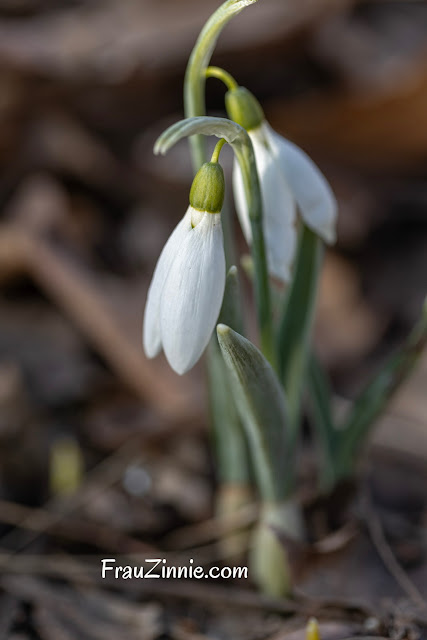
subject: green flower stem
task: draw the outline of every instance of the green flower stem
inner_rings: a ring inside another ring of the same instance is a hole
[[[413,370],[427,344],[427,300],[425,300],[421,317],[404,344],[389,361],[380,372],[367,386],[355,402],[343,429],[338,431],[341,435],[341,441],[337,454],[338,474],[342,478],[352,474],[358,451],[366,438],[377,418],[381,415],[390,399]]]
[[[299,431],[301,416],[301,403],[307,369],[307,365],[317,289],[317,285],[323,251],[322,243],[316,234],[303,224],[300,235],[298,252],[293,280],[284,304],[284,308],[278,332],[278,344],[279,374],[284,386],[288,402],[290,441],[291,451],[295,448]]]
[[[228,382],[228,377],[220,354],[216,335],[212,335],[207,355],[208,392],[213,432],[216,442],[222,484],[217,495],[217,512],[221,515],[227,515],[243,501],[244,502],[250,492],[247,464],[247,453],[243,434],[232,394]],[[205,93],[206,71],[218,37],[222,29],[232,17],[247,5],[257,0],[245,1],[228,0],[210,17],[200,34],[187,65],[184,87],[184,98],[185,116],[190,117],[205,115]],[[226,261],[229,268],[235,261],[235,250],[231,219],[231,209],[226,202],[222,212],[222,222]],[[206,157],[204,138],[199,134],[190,138],[190,145],[193,167],[196,172],[205,161]],[[236,314],[242,311],[239,307],[240,299],[227,302],[224,298],[224,304],[233,305]],[[224,141],[220,140],[216,147],[212,158],[213,162],[217,160]]]
[[[205,115],[205,94],[206,70],[208,66],[218,38],[222,30],[232,17],[238,14],[244,8],[256,2],[258,0],[227,0],[210,17],[203,28],[194,47],[188,62],[184,84],[184,105],[186,117],[201,116]],[[197,171],[204,162],[206,158],[205,145],[202,137],[199,133],[190,140],[191,151],[194,170]]]
[[[262,352],[272,365],[276,369],[276,357],[272,324],[272,316],[271,297],[268,272],[262,220],[262,202],[260,186],[252,144],[241,147],[236,153],[241,169],[251,225],[252,235],[252,243],[251,250],[255,272],[254,285]]]
[[[216,163],[219,161],[219,157],[222,147],[226,144],[226,140],[222,137],[217,143],[212,154],[211,161],[212,162]]]
[[[232,148],[240,165],[249,212],[252,230],[252,253],[255,270],[255,296],[262,350],[266,358],[275,366],[275,353],[273,336],[270,291],[263,231],[262,224],[262,203],[260,187],[252,143],[245,129],[236,123],[224,118],[217,118],[204,116],[185,119],[176,123],[167,129],[158,139],[155,144],[154,152],[164,154],[177,142],[181,139],[195,134],[212,135],[225,139]]]
[[[258,0],[227,0],[212,14],[202,29],[189,59],[184,80],[184,110],[187,118],[205,115],[205,86],[207,75],[219,78],[230,88],[235,88],[237,84],[229,73],[217,67],[208,67],[218,38],[222,30],[231,19],[246,7],[254,3]],[[273,359],[273,341],[271,329],[271,310],[264,244],[261,222],[255,220],[254,245],[253,251],[256,270],[256,296],[262,346],[269,359]],[[206,155],[203,137],[199,133],[190,137],[190,145],[193,165],[195,172],[205,161]],[[258,179],[255,162],[245,162],[248,166],[253,184],[248,183],[247,189],[259,189]],[[229,253],[234,253],[231,236],[227,233],[226,244]],[[262,210],[260,205],[257,213],[252,212],[252,218],[258,218],[262,222]],[[224,233],[231,225],[227,224],[224,229]],[[224,212],[224,218],[227,218],[227,212]],[[241,156],[248,156],[243,151]],[[259,204],[254,202],[254,207]]]
[[[272,362],[274,354],[273,341],[271,326],[271,312],[270,295],[264,241],[262,229],[262,204],[256,167],[252,146],[249,138],[246,133],[247,139],[241,148],[233,147],[241,165],[250,214],[253,237],[253,245],[252,250],[256,272],[255,296],[257,308],[262,348],[267,358]],[[247,6],[253,4],[258,0],[227,0],[210,17],[203,28],[192,51],[187,67],[184,84],[184,106],[186,118],[205,115],[205,95],[206,72],[218,38],[222,30],[232,17],[238,14]],[[205,160],[206,155],[204,142],[199,132],[190,139],[190,145],[194,170],[198,170]],[[221,77],[233,80],[225,71]]]
[[[230,90],[236,89],[238,86],[238,84],[234,78],[228,72],[221,68],[212,66],[209,66],[206,70],[205,74],[207,78],[215,78],[221,80],[227,87]]]

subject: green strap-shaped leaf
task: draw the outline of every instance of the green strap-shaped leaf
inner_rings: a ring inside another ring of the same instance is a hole
[[[219,348],[216,336],[213,334],[208,350],[208,358],[207,362],[208,370],[210,422],[212,426],[212,432],[216,454],[218,477],[221,484],[250,484],[250,477],[247,457],[248,453],[243,430],[231,390],[230,379]]]
[[[320,485],[323,490],[330,490],[333,486],[335,481],[336,451],[340,434],[336,429],[332,412],[331,392],[329,382],[323,369],[314,354],[312,353],[309,359],[307,374],[308,405],[312,420],[311,421],[315,437],[319,442],[322,453],[322,460],[320,472]]]
[[[288,475],[289,465],[286,427],[287,419],[286,402],[282,388],[271,366],[259,350],[249,341],[225,325],[220,323],[217,328],[218,339],[224,360],[230,372],[236,405],[243,425],[247,434],[253,464],[259,490],[263,501],[276,502],[284,498],[289,490]]]
[[[218,473],[220,481],[227,484],[250,484],[250,477],[247,458],[247,444],[233,396],[229,371],[222,357],[216,334],[214,334],[209,345],[207,361],[211,425],[212,424],[218,463]],[[233,266],[228,271],[223,302],[219,319],[243,334],[243,325],[237,267]]]
[[[396,391],[411,373],[427,343],[427,299],[423,308],[422,316],[408,337],[405,343],[366,387],[355,402],[352,409],[341,431],[341,441],[337,457],[339,464],[339,472],[342,477],[353,471],[355,459],[359,449],[364,442],[374,423],[385,409],[387,404]]]
[[[322,242],[315,233],[303,224],[300,236],[299,245],[294,275],[288,295],[286,299],[278,333],[278,344],[279,374],[284,386],[288,401],[289,423],[291,446],[295,446],[300,424],[302,394],[305,384],[305,378],[317,288],[318,277],[323,251]]]
[[[242,312],[242,304],[240,286],[237,266],[232,265],[229,270],[228,270],[223,301],[218,321],[218,323],[227,325],[234,330],[243,335],[244,333],[244,324]]]

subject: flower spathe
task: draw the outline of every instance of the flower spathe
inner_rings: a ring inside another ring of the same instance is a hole
[[[260,183],[263,208],[263,228],[266,245],[268,266],[270,273],[281,280],[288,281],[291,276],[291,271],[296,252],[297,224],[297,211],[305,224],[321,237],[328,244],[335,242],[335,227],[337,215],[337,204],[331,189],[324,176],[306,153],[297,146],[274,131],[266,120],[259,104],[255,97],[243,86],[229,91],[226,97],[227,110],[231,118],[246,128],[252,142]],[[239,165],[235,162],[233,174],[233,183],[236,208],[247,243],[251,243],[251,227],[241,172]]]
[[[211,213],[199,211],[190,205],[187,211],[170,236],[160,256],[149,288],[145,310],[143,332],[143,345],[147,357],[152,358],[159,354],[162,348],[171,367],[179,374],[183,374],[193,367],[205,350],[215,326],[220,311],[225,285],[225,261],[221,217],[220,213]]]

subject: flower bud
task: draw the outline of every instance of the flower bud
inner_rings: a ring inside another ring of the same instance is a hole
[[[213,214],[221,212],[224,200],[225,188],[224,174],[221,165],[216,162],[209,162],[202,165],[194,178],[190,192],[189,202],[191,207],[199,211],[205,212]]]
[[[264,113],[260,104],[253,94],[249,90],[241,86],[227,91],[225,98],[225,102],[227,113],[229,118],[234,121],[248,131],[255,129],[260,126],[265,119]]]

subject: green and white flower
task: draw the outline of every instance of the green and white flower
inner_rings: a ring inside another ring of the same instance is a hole
[[[153,358],[163,350],[170,365],[178,374],[184,374],[198,361],[208,344],[219,314],[224,293],[226,272],[221,215],[224,193],[224,179],[221,166],[214,162],[204,164],[195,177],[190,195],[190,204],[184,216],[170,236],[158,260],[148,293],[143,326],[143,345],[147,357]]]
[[[226,104],[229,117],[237,122],[247,130],[253,145],[262,193],[264,220],[264,234],[267,250],[268,269],[272,275],[284,281],[289,281],[296,251],[297,225],[297,213],[299,213],[306,225],[321,237],[327,244],[335,243],[335,229],[337,214],[337,204],[331,189],[324,176],[306,153],[297,146],[274,131],[267,121],[258,102],[250,92],[242,86],[228,91],[226,98]],[[249,244],[251,243],[251,229],[242,176],[238,163],[234,162],[233,183],[236,208],[244,234]]]

